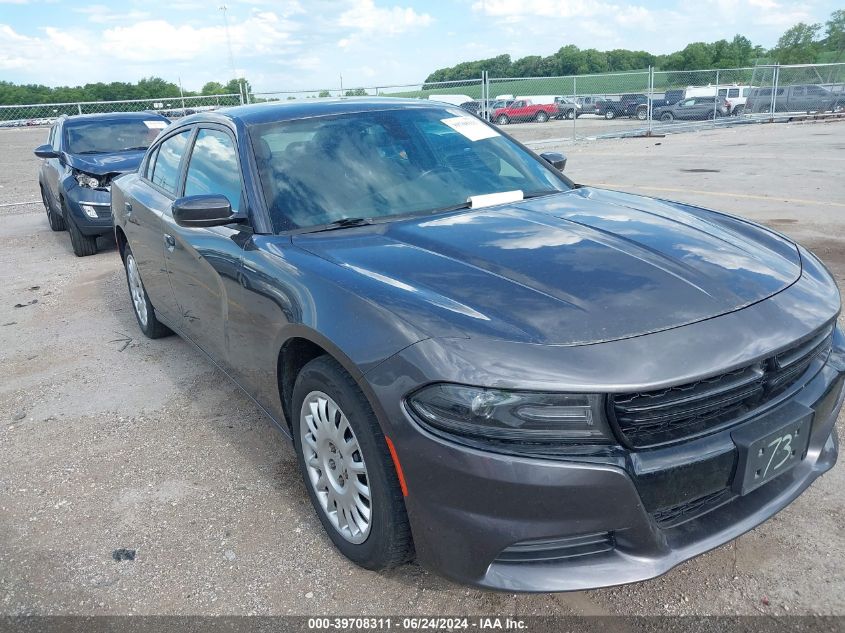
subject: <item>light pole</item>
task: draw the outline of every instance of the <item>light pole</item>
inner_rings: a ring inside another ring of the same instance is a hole
[[[228,23],[227,14],[228,9],[226,5],[222,5],[218,8],[222,13],[223,17],[225,32],[227,42],[230,64],[233,76],[238,82],[242,104],[245,100],[248,104],[248,96],[244,94],[245,92],[241,81],[238,77],[235,65]]]

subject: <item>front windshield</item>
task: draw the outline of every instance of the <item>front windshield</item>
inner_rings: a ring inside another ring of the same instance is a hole
[[[321,226],[349,218],[379,218],[436,211],[465,204],[471,196],[520,190],[526,197],[567,190],[567,182],[561,175],[477,118],[458,108],[413,108],[374,111],[261,124],[249,129],[260,179],[276,232]]]
[[[167,123],[159,119],[144,120],[140,119],[125,119],[123,120],[106,120],[68,121],[65,125],[66,140],[68,153],[75,154],[85,154],[108,153],[133,150],[146,150]]]

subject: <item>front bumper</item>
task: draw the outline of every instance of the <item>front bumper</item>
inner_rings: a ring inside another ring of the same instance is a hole
[[[69,177],[64,180],[66,208],[71,215],[74,222],[83,235],[102,235],[112,232],[112,217],[110,203],[111,195],[109,190],[93,189],[79,186],[74,177]],[[89,215],[93,209],[96,218]]]
[[[676,565],[742,535],[787,506],[837,461],[838,441],[834,425],[845,398],[845,337],[838,331],[835,351],[817,374],[787,401],[812,408],[815,414],[806,458],[788,471],[744,496],[728,495],[712,507],[670,527],[662,527],[649,501],[648,477],[636,471],[650,468],[618,454],[592,458],[540,459],[480,451],[436,436],[421,427],[403,406],[400,413],[401,463],[410,490],[406,502],[419,562],[458,582],[502,590],[527,592],[583,590],[644,580],[663,574]],[[690,479],[687,462],[699,461],[705,473],[710,465],[723,467],[725,456],[731,461],[721,486],[730,488],[737,453],[730,434],[736,427],[660,450],[654,460],[662,465],[653,471],[663,475],[668,488],[675,484],[693,500],[709,490],[707,477]],[[547,547],[539,558],[531,549],[538,543]],[[744,424],[759,423],[764,414]]]

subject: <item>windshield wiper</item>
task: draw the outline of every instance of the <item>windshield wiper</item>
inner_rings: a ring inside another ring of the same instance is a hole
[[[471,201],[466,202],[457,204],[439,208],[434,209],[424,212],[427,214],[433,214],[431,215],[464,209],[468,209],[471,208]]]
[[[529,199],[537,197],[541,197],[563,192],[560,190],[542,190],[538,191],[524,194],[523,199]]]
[[[312,230],[305,231],[309,233],[329,231],[334,230],[352,227],[371,225],[375,223],[369,218],[357,217],[353,217],[351,218],[344,218],[321,226]]]
[[[77,154],[83,155],[94,154],[98,154],[103,153],[102,151],[98,150],[84,150],[86,151],[74,152]]]
[[[148,149],[148,146],[135,146],[133,147],[126,147],[119,150],[117,151],[135,151],[144,150],[144,151]]]

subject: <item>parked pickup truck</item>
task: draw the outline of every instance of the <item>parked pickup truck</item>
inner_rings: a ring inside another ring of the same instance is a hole
[[[845,108],[845,94],[833,92],[822,86],[810,84],[778,87],[773,97],[773,87],[752,88],[745,104],[745,111],[754,113],[771,112],[773,100],[775,112],[836,112]]]
[[[504,125],[511,122],[524,121],[530,121],[545,122],[553,118],[557,118],[559,114],[558,106],[555,104],[537,104],[528,99],[515,100],[511,105],[505,107],[496,109],[493,113],[493,121],[500,125]]]
[[[607,119],[611,119],[622,116],[633,117],[643,120],[647,118],[648,106],[648,97],[643,94],[624,94],[618,101],[612,100],[605,100],[596,102],[595,107],[595,114],[603,116]]]

